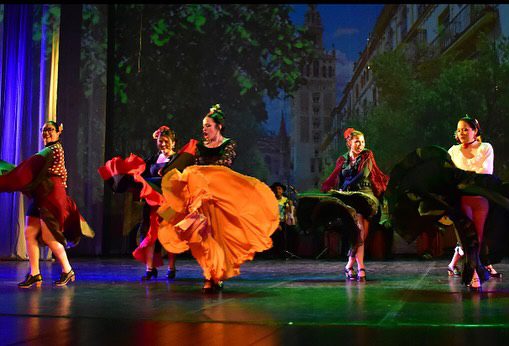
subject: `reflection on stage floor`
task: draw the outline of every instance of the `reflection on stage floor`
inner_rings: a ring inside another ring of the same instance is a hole
[[[226,282],[222,293],[202,294],[201,270],[193,258],[177,258],[177,278],[169,282],[164,275],[150,282],[141,282],[145,267],[129,258],[73,258],[71,262],[76,272],[77,281],[64,288],[54,287],[51,282],[59,277],[58,263],[41,262],[43,286],[20,290],[16,284],[23,279],[28,269],[28,261],[0,261],[0,344],[19,344],[136,345],[140,344],[205,345],[346,345],[411,342],[415,345],[458,345],[508,341],[509,331],[509,278],[493,279],[484,284],[482,292],[471,292],[461,285],[459,278],[448,278],[446,269],[447,259],[424,261],[413,259],[399,259],[367,262],[367,283],[345,281],[343,271],[344,262],[337,260],[313,260],[301,259],[279,260],[257,259],[242,266],[241,275]],[[509,275],[509,261],[505,260],[495,268]],[[167,269],[160,267],[160,273],[164,274]]]

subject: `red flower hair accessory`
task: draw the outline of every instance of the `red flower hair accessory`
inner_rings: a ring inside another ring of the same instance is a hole
[[[344,132],[344,138],[346,141],[355,130],[354,128],[347,128]]]
[[[157,139],[160,135],[161,133],[166,131],[170,131],[170,128],[167,126],[164,125],[162,126],[153,133],[153,139]]]

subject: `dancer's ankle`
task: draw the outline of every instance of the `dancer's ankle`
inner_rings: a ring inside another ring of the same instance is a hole
[[[494,267],[491,264],[485,267],[490,273],[491,274],[497,274],[497,272]]]
[[[470,283],[470,287],[473,288],[479,288],[481,285],[479,277],[477,273],[478,272],[474,272],[472,279]]]

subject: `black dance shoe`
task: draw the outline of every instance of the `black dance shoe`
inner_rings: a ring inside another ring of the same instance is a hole
[[[176,269],[168,269],[167,274],[167,279],[170,280],[175,279],[176,275]]]
[[[349,268],[345,267],[344,270],[345,276],[347,280],[355,280],[357,275],[352,267]]]
[[[224,284],[224,282],[223,281],[219,281],[216,283],[217,282],[212,283],[214,284],[214,287],[216,291],[220,291],[223,290]]]
[[[214,289],[213,282],[212,280],[207,280],[207,278],[204,282],[204,286],[202,288],[202,292],[205,293],[212,293]]]
[[[146,270],[146,274],[140,279],[143,281],[147,281],[152,279],[153,278],[157,278],[158,274],[157,268],[153,267],[155,268],[149,269],[151,270]]]
[[[360,282],[366,282],[366,275],[362,276],[359,275],[361,271],[365,273],[366,273],[366,272],[364,268],[360,268],[358,271],[357,277],[357,281]]]
[[[37,286],[35,287],[40,287],[42,284],[42,275],[40,274],[33,275],[27,274],[24,281],[18,283],[18,287],[23,288],[29,288],[35,284]]]
[[[465,262],[463,267],[462,276],[462,283],[469,287],[476,286],[471,283],[473,277],[475,272],[478,274],[480,286],[481,285],[490,279],[490,273],[480,261],[479,256],[477,252],[477,246],[474,245],[465,250]]]
[[[461,276],[461,272],[457,266],[450,267],[452,266],[448,265],[447,268],[448,272],[448,276],[451,277],[457,277]]]
[[[471,281],[467,286],[470,291],[479,292],[483,291],[482,290],[481,280],[479,278],[475,277],[473,277]]]
[[[54,282],[55,285],[59,287],[65,286],[67,285],[69,281],[74,282],[75,280],[75,273],[72,268],[68,273],[61,273],[60,279]]]
[[[202,292],[205,293],[214,293],[222,290],[224,286],[224,285],[223,281],[214,282],[213,280],[207,280],[207,278],[204,282],[204,286],[202,288]]]
[[[493,268],[491,266],[487,266],[486,269],[489,273],[490,274],[490,278],[502,278],[502,273],[498,272],[495,272]]]

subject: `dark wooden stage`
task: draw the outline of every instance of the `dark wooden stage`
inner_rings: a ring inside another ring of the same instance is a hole
[[[41,288],[19,289],[17,284],[27,272],[28,261],[0,261],[0,345],[7,345],[246,345],[399,345],[409,343],[413,345],[503,345],[509,340],[509,260],[505,260],[495,267],[508,276],[485,283],[483,293],[470,292],[460,284],[460,278],[448,278],[446,270],[447,259],[424,261],[413,259],[395,259],[388,261],[367,261],[367,283],[346,282],[342,273],[344,262],[337,260],[283,260],[256,259],[242,266],[242,274],[226,283],[222,293],[204,295],[201,291],[201,270],[192,258],[185,256],[177,259],[177,278],[169,282],[165,277],[166,268],[160,268],[160,276],[156,281],[140,282],[144,267],[130,258],[72,258],[71,262],[77,274],[77,281],[64,288],[53,287],[51,282],[59,276],[59,265],[53,262],[41,262],[44,281]]]

